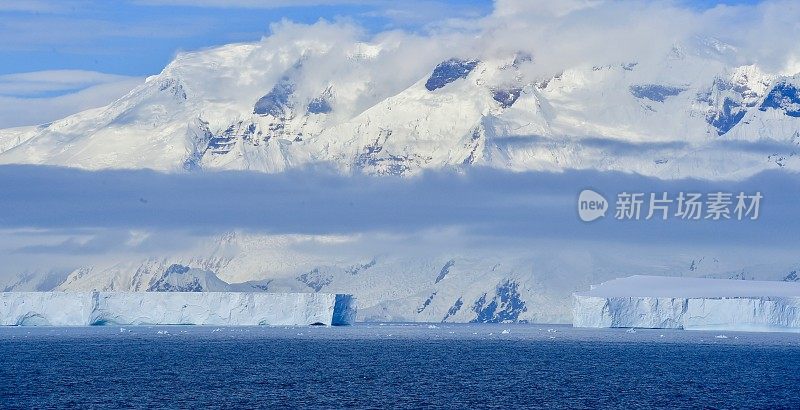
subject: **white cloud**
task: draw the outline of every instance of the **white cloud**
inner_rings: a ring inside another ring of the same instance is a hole
[[[359,40],[379,45],[383,50],[376,59],[359,66],[365,72],[351,73],[358,78],[369,79],[379,96],[391,95],[395,88],[412,84],[425,76],[438,62],[451,57],[490,59],[507,59],[519,51],[530,52],[536,63],[522,67],[526,78],[534,82],[573,67],[615,65],[633,62],[654,68],[650,73],[661,73],[675,47],[717,66],[757,64],[762,70],[772,73],[786,73],[798,65],[794,56],[800,55],[800,45],[794,40],[800,36],[800,26],[789,22],[800,20],[800,5],[786,1],[771,1],[756,5],[720,6],[704,9],[691,8],[677,1],[656,2],[652,1],[633,2],[589,0],[568,0],[561,2],[538,0],[498,0],[489,16],[442,20],[425,34],[391,31],[372,35],[361,32],[351,24],[273,24],[271,35],[261,45],[266,56],[291,43],[311,43],[326,44],[333,49],[346,50]],[[318,92],[330,78],[346,78],[352,65],[342,60],[345,53],[334,52],[312,57],[314,62],[303,67],[304,75],[298,94]]]
[[[314,6],[339,5],[357,4],[366,5],[383,5],[391,3],[385,0],[269,0],[265,1],[261,0],[138,0],[134,2],[142,5],[165,6],[180,6],[203,7],[230,8],[273,8]]]
[[[558,1],[536,0],[528,0],[524,1],[514,0],[495,0],[495,9],[494,16],[499,17],[532,16],[531,15],[545,16],[549,18],[556,17],[562,17],[575,11],[600,6],[605,2],[601,0],[562,0]]]
[[[789,58],[800,50],[800,44],[796,40],[800,35],[800,4],[795,1],[769,0],[760,3],[734,6],[719,5],[708,9],[692,8],[679,1],[640,1],[569,0],[556,2],[541,0],[497,0],[492,14],[476,21],[460,22],[456,29],[480,27],[473,47],[481,56],[492,57],[507,55],[517,50],[531,51],[537,61],[538,69],[546,71],[561,70],[579,65],[601,65],[626,61],[653,61],[663,58],[676,45],[691,48],[701,39],[713,38],[737,47],[737,52],[727,57],[732,64],[758,64],[767,71],[777,72],[787,67]]]
[[[131,80],[131,77],[83,70],[47,70],[34,72],[0,75],[0,96],[33,97],[44,94],[80,90],[97,85],[122,82]]]
[[[46,0],[26,0],[22,1],[18,0],[0,0],[0,12],[14,12],[37,13],[59,13],[67,11],[71,8],[76,6],[84,2],[73,0],[62,0],[58,1]]]
[[[413,179],[374,178],[365,176],[336,176],[310,170],[273,174],[243,172],[165,173],[143,170],[86,171],[42,166],[0,166],[0,210],[0,290],[4,272],[13,273],[56,266],[64,269],[106,261],[136,260],[194,248],[198,238],[238,229],[274,235],[321,235],[338,240],[325,242],[326,250],[320,251],[317,243],[298,244],[313,253],[325,252],[328,260],[350,254],[431,257],[452,251],[497,250],[527,252],[537,248],[536,240],[570,242],[573,251],[584,251],[584,244],[631,245],[646,243],[651,249],[677,247],[691,254],[706,246],[726,250],[745,245],[759,260],[768,261],[772,252],[796,251],[799,218],[789,218],[780,210],[794,209],[798,184],[797,175],[774,172],[735,182],[687,180],[665,181],[633,174],[569,170],[562,173],[523,173],[474,168],[464,172],[430,172]],[[600,192],[617,192],[637,186],[653,192],[673,192],[687,186],[698,192],[728,191],[762,192],[770,201],[770,209],[755,224],[706,222],[663,224],[659,221],[625,224],[598,221],[590,230],[575,214],[575,194],[588,183]],[[236,212],[219,212],[233,204],[258,204],[236,208]],[[201,250],[193,255],[209,255]],[[215,187],[211,196],[208,187]]]
[[[59,119],[81,111],[106,105],[124,95],[142,82],[143,78],[114,75],[89,71],[71,70],[56,70],[4,75],[0,76],[0,128],[4,128],[44,123]],[[61,93],[62,94],[48,97],[41,95]]]
[[[777,0],[754,5],[722,6],[705,9],[686,7],[679,2],[575,0],[555,2],[540,0],[497,0],[493,12],[487,16],[442,20],[425,34],[390,31],[372,34],[350,21],[332,23],[324,21],[310,25],[283,22],[272,26],[272,34],[263,41],[264,56],[255,53],[254,58],[264,57],[279,49],[287,56],[286,64],[293,64],[299,57],[291,44],[320,44],[333,49],[356,49],[358,41],[378,44],[383,51],[354,71],[345,53],[317,53],[313,62],[305,65],[298,93],[310,98],[319,93],[331,79],[363,78],[376,88],[374,98],[384,98],[423,78],[437,63],[448,57],[507,58],[519,51],[528,51],[536,62],[525,67],[527,79],[538,79],[575,66],[616,64],[635,61],[644,64],[663,60],[674,46],[702,47],[698,39],[712,38],[734,46],[735,50],[726,55],[711,56],[733,64],[758,64],[765,72],[794,74],[798,66],[800,26],[793,22],[800,20],[800,5],[793,1]],[[0,76],[0,127],[50,121],[86,108],[106,104],[132,87],[138,80],[100,73],[59,71]],[[382,1],[332,1],[312,0],[263,2],[252,0],[141,0],[138,4],[256,7],[308,6],[312,4],[356,3],[386,6],[374,13],[396,13],[395,19],[414,18],[408,5],[398,6]],[[117,35],[143,36],[178,35],[174,32],[163,34],[163,29],[136,26],[116,28],[102,22],[88,31],[106,33],[116,29]],[[246,73],[231,73],[256,84],[265,84],[279,77],[286,67],[261,65],[263,72],[256,69]],[[38,30],[29,40],[46,44],[57,43],[60,30]],[[224,91],[222,85],[203,84],[203,90],[209,95]],[[13,48],[16,40],[0,36],[0,46]],[[34,98],[77,89],[82,91],[52,98]],[[352,105],[363,110],[378,101],[364,100]],[[24,30],[22,26],[7,25],[5,31]]]
[[[54,51],[70,54],[89,54],[100,55],[112,53],[125,53],[125,49],[113,44],[113,39],[133,39],[144,42],[162,39],[190,38],[208,31],[210,25],[215,24],[213,18],[206,16],[197,16],[191,17],[182,15],[166,16],[152,19],[148,21],[116,21],[54,14],[46,16],[27,15],[5,19],[0,26],[0,51],[6,52],[33,51]]]

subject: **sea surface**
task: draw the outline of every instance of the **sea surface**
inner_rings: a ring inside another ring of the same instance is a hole
[[[726,408],[800,408],[800,334],[606,329],[575,329],[569,326],[488,324],[361,324],[349,327],[204,327],[174,326],[160,327],[0,328],[0,408],[201,408],[345,408],[595,408],[599,407]]]

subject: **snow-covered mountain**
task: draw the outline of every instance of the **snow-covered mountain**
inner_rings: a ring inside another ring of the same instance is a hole
[[[766,72],[757,65],[736,65],[736,47],[708,38],[675,44],[657,59],[564,67],[553,73],[537,65],[537,50],[522,50],[504,55],[448,55],[441,51],[423,53],[410,62],[399,39],[388,35],[369,42],[301,38],[294,41],[275,35],[257,43],[231,45],[178,55],[162,72],[111,105],[83,112],[49,124],[0,131],[0,163],[48,164],[91,169],[120,168],[149,168],[162,171],[205,170],[252,170],[274,173],[293,168],[324,164],[345,173],[392,174],[409,175],[422,170],[480,165],[513,170],[552,170],[575,169],[621,170],[666,178],[692,176],[714,179],[744,177],[769,168],[798,169],[797,152],[800,141],[800,76]]]
[[[44,125],[0,130],[0,164],[46,164],[94,170],[144,168],[180,174],[232,169],[276,173],[302,168],[333,169],[345,175],[363,174],[412,176],[427,170],[458,170],[485,167],[514,171],[559,171],[573,169],[628,172],[663,178],[742,179],[768,169],[800,170],[800,73],[761,62],[735,46],[707,36],[681,37],[664,49],[658,41],[647,56],[601,53],[556,61],[544,44],[482,47],[498,33],[486,29],[481,40],[469,32],[451,43],[448,35],[423,37],[386,32],[365,41],[358,34],[343,35],[321,23],[277,32],[261,41],[181,53],[162,71],[114,103]],[[438,249],[426,253],[398,251],[390,255],[367,246],[357,252],[341,253],[339,245],[352,240],[315,230],[312,236],[236,232],[211,239],[205,248],[122,257],[106,262],[68,263],[69,269],[25,273],[0,284],[6,290],[208,291],[221,290],[355,293],[361,320],[569,322],[571,293],[616,277],[641,274],[797,281],[797,257],[756,254],[760,251],[703,250],[651,251],[631,245],[615,249],[551,242],[542,237],[542,246],[522,249]],[[219,212],[237,212],[236,203]]]
[[[570,323],[572,292],[587,290],[590,285],[628,275],[651,275],[758,280],[797,281],[799,267],[793,254],[781,256],[773,254],[758,260],[743,252],[697,250],[692,252],[642,248],[630,245],[598,246],[577,249],[545,242],[526,251],[489,249],[437,251],[430,254],[395,252],[391,254],[370,252],[340,253],[342,244],[354,239],[347,236],[266,235],[233,232],[209,239],[206,245],[193,251],[164,253],[148,258],[128,258],[90,265],[74,270],[62,281],[44,290],[85,291],[214,291],[331,293],[348,292],[357,296],[359,307],[358,319],[372,321],[473,322],[527,321],[539,323]],[[29,290],[38,276],[29,274],[0,285],[7,291]]]

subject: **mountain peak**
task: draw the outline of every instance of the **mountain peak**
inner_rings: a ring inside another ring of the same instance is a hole
[[[83,112],[45,126],[0,131],[0,163],[35,163],[95,169],[114,168],[147,168],[165,171],[230,169],[275,172],[319,163],[332,164],[344,173],[412,175],[423,170],[477,165],[516,170],[600,169],[634,172],[668,178],[692,176],[714,179],[720,172],[704,167],[703,155],[719,151],[719,138],[752,141],[767,138],[782,141],[800,130],[800,112],[794,80],[764,72],[755,65],[739,66],[728,63],[736,48],[712,39],[676,45],[659,61],[639,60],[545,68],[527,51],[518,51],[501,58],[472,58],[408,59],[412,48],[390,36],[371,43],[349,39],[283,42],[271,37],[259,43],[237,44],[180,54],[159,74],[108,107]],[[745,176],[773,166],[765,154],[732,145],[724,148],[731,174]],[[562,72],[547,78],[542,72]]]

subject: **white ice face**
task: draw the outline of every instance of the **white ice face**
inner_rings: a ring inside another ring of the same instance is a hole
[[[249,293],[227,292],[0,292],[0,325],[21,326],[47,325],[52,326],[123,325],[222,325],[227,326],[270,325],[345,325],[353,322],[355,315],[355,301],[351,296],[319,293]]]
[[[729,280],[690,278],[633,276],[628,278],[613,280],[593,287],[590,291],[575,293],[573,307],[573,325],[579,327],[677,328],[691,330],[793,331],[800,331],[800,284],[792,282],[778,282]]]

